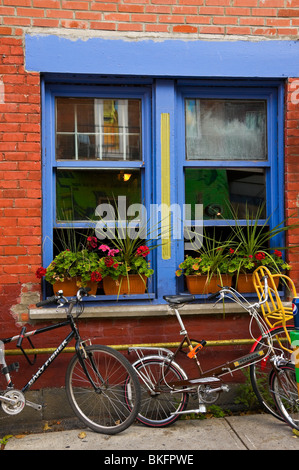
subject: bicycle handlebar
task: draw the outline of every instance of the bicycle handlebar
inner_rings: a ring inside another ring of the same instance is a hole
[[[36,307],[40,307],[52,304],[54,303],[57,304],[59,303],[59,300],[64,299],[65,303],[69,303],[70,301],[63,296],[63,291],[61,290],[57,292],[57,294],[52,296],[45,300],[36,303]],[[82,300],[82,296],[87,296],[89,291],[90,291],[90,288],[83,288],[81,287],[77,292],[76,297],[77,301],[81,301]]]
[[[236,298],[238,292],[233,289],[229,287],[223,287],[218,291],[208,296],[207,300],[212,300],[220,296],[220,300],[224,298],[225,294],[231,294],[231,296]],[[262,305],[267,302],[268,298],[268,285],[267,276],[265,276],[261,279],[264,281],[264,290],[261,299],[263,298],[263,300],[258,300],[260,301],[256,303],[251,306],[258,307]]]

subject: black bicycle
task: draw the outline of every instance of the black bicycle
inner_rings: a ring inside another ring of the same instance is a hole
[[[21,412],[26,404],[40,411],[42,406],[26,400],[25,395],[29,389],[73,339],[75,340],[75,354],[70,361],[66,373],[65,384],[67,397],[74,412],[81,421],[95,432],[110,434],[116,434],[126,429],[134,422],[139,409],[141,397],[139,381],[132,366],[122,354],[112,348],[102,345],[92,345],[90,340],[82,340],[76,323],[76,321],[84,309],[82,298],[88,294],[88,289],[80,288],[75,297],[70,300],[64,297],[62,291],[48,299],[38,303],[37,307],[58,303],[58,307],[66,307],[66,321],[27,332],[24,326],[19,335],[0,340],[0,363],[1,371],[6,380],[6,390],[0,393],[0,403],[4,412],[10,415],[15,415]],[[5,343],[17,342],[17,347],[21,349],[28,362],[33,366],[36,356],[32,361],[21,344],[26,337],[32,348],[34,348],[30,337],[69,325],[71,331],[40,368],[36,372],[21,390],[15,389],[11,377],[11,372],[19,370],[19,366],[17,362],[7,365],[5,358]]]

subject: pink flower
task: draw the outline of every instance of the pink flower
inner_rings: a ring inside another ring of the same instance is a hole
[[[35,275],[36,273],[36,277],[39,279],[40,279],[44,276],[46,275],[47,270],[45,268],[41,267],[37,269]]]
[[[115,254],[119,253],[119,249],[110,249],[109,252],[109,256],[113,256],[111,257],[115,256]]]
[[[109,252],[109,247],[107,245],[103,245],[103,244],[99,246],[98,249],[102,251],[107,251],[108,250]]]

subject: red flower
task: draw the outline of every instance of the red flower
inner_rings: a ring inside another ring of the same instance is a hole
[[[232,255],[233,254],[235,250],[231,248],[230,247],[229,251]]]
[[[94,271],[91,274],[91,281],[94,282],[100,282],[102,280],[102,276],[100,272]]]
[[[261,252],[257,252],[255,256],[256,260],[260,260],[265,259],[265,254]]]
[[[44,276],[46,275],[47,270],[45,268],[41,267],[37,269],[36,272],[36,277],[40,279]]]
[[[274,253],[277,257],[282,257],[282,252],[277,250],[275,250]]]
[[[114,261],[112,257],[106,257],[104,262],[105,262],[106,267],[111,267],[114,263]]]
[[[92,248],[96,248],[97,246],[97,238],[92,236],[89,236],[87,239],[87,246]]]
[[[140,246],[136,251],[136,255],[139,256],[141,256],[146,257],[150,252],[149,248],[146,246]]]

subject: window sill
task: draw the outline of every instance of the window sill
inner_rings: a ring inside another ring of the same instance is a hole
[[[122,305],[110,305],[100,306],[99,304],[92,306],[85,305],[84,313],[79,317],[92,319],[103,318],[121,318],[144,317],[157,317],[171,314],[167,304],[135,305],[127,305],[122,303]],[[180,309],[181,315],[212,315],[235,314],[247,313],[246,311],[236,304],[226,304],[224,309],[222,304],[218,304],[214,307],[212,303],[199,303],[186,305]],[[49,308],[34,308],[29,310],[29,319],[38,321],[49,320],[60,320],[66,317],[65,309]]]

